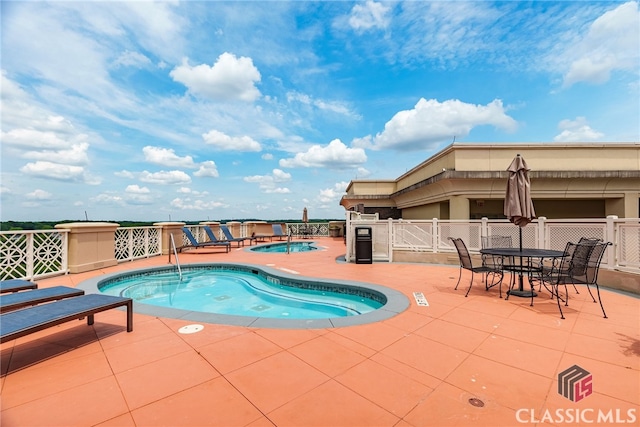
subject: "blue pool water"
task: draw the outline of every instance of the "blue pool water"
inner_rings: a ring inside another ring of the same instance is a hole
[[[257,246],[250,248],[251,251],[256,252],[281,253],[287,253],[287,247],[289,248],[289,252],[302,252],[313,251],[318,249],[318,247],[314,246],[314,242],[292,242],[288,243],[284,242],[277,243],[273,243],[262,245]]]
[[[319,319],[352,316],[370,312],[382,307],[386,301],[385,295],[377,291],[356,286],[347,286],[316,281],[290,279],[277,276],[252,268],[239,265],[228,266],[222,265],[210,265],[191,268],[183,265],[181,281],[175,268],[164,268],[137,274],[121,275],[100,283],[98,287],[101,292],[108,294],[129,297],[140,303],[192,311],[234,315],[286,319]]]

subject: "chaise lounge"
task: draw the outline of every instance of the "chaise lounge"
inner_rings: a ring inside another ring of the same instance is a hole
[[[84,291],[79,289],[63,286],[55,286],[48,288],[31,290],[0,295],[0,313],[52,301],[83,295]]]
[[[225,240],[222,242],[230,242],[228,243],[237,242],[239,248],[241,244],[243,246],[245,245],[245,241],[249,240],[250,246],[255,239],[254,237],[239,237],[237,238],[233,236],[231,232],[226,225],[220,225],[221,230],[225,236]]]
[[[37,284],[26,280],[20,279],[10,279],[8,280],[4,280],[0,281],[0,293],[15,292],[31,289],[37,289]]]
[[[133,328],[133,299],[101,294],[88,294],[17,310],[6,313],[0,315],[0,343],[12,340],[73,320],[87,318],[87,324],[91,326],[94,322],[94,314],[118,307],[125,306],[127,310],[127,332],[131,332]]]
[[[186,236],[190,243],[189,245],[185,245],[176,249],[181,253],[183,249],[192,248],[202,248],[217,247],[224,248],[226,253],[230,251],[230,243],[224,241],[214,240],[215,238],[213,234],[209,235],[211,241],[199,243],[197,240],[189,229],[183,226],[183,232]],[[213,239],[210,237],[214,237]]]

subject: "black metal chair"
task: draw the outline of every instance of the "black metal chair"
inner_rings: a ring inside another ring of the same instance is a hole
[[[512,248],[512,236],[497,235],[481,236],[481,243],[482,249],[493,248]],[[513,257],[506,257],[482,254],[482,264],[494,270],[498,270],[504,273],[505,265],[510,265],[514,263]],[[494,283],[493,285],[486,287],[488,288],[496,285],[498,283]]]
[[[499,284],[500,294],[500,298],[502,298],[501,285],[503,274],[501,268],[493,267],[488,265],[474,266],[473,265],[470,254],[464,242],[461,238],[458,238],[448,237],[453,243],[458,253],[460,264],[460,271],[458,281],[454,289],[457,290],[459,284],[461,280],[463,270],[471,271],[471,278],[469,287],[465,295],[467,297],[472,286],[473,282],[474,273],[479,273],[483,274],[485,283],[485,289],[488,290],[489,288]],[[494,278],[491,285],[489,285],[489,278],[490,274]],[[500,277],[496,282],[495,278],[498,276]]]
[[[597,278],[601,262],[606,249],[612,243],[608,242],[602,242],[584,241],[581,243],[567,243],[565,250],[565,254],[558,268],[547,270],[543,273],[543,284],[549,282],[551,286],[551,294],[557,298],[558,307],[563,320],[564,317],[560,303],[561,300],[565,302],[565,306],[568,306],[568,295],[567,284],[578,285],[582,284],[586,285],[594,304],[596,301],[589,286],[594,285],[596,286],[598,298],[604,317],[607,318],[601,299]],[[565,298],[561,297],[559,291],[559,285],[565,285]]]

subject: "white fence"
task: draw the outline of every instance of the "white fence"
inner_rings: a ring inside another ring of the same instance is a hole
[[[394,251],[430,252],[435,253],[456,253],[448,237],[462,237],[471,252],[479,252],[482,235],[511,235],[514,243],[519,241],[519,231],[517,227],[505,220],[377,220],[375,216],[359,216],[353,215],[347,218],[346,259],[352,263],[355,259],[354,227],[372,227],[372,247],[374,260],[392,262]],[[528,247],[563,250],[567,241],[577,241],[581,237],[597,237],[614,244],[607,251],[603,260],[603,267],[640,273],[640,220],[611,217],[603,219],[536,220],[522,229],[523,246]],[[0,233],[0,280],[15,278],[35,279],[68,273],[68,229],[32,231],[9,231]],[[123,227],[115,230],[114,257],[120,262],[160,255],[162,246],[162,233],[160,227]],[[328,236],[328,223],[315,224],[315,237]],[[207,238],[200,226],[188,226],[199,241],[203,241]],[[299,222],[286,225],[294,236],[302,233]]]
[[[373,260],[393,262],[394,251],[428,252],[437,253],[455,253],[455,250],[448,237],[458,237],[463,239],[471,252],[478,252],[481,247],[481,236],[502,235],[511,236],[515,246],[520,242],[519,228],[506,220],[393,220],[361,219],[356,214],[347,218],[347,248],[346,259],[351,262],[355,260],[355,227],[372,227],[372,237]],[[614,268],[640,273],[640,219],[619,219],[613,216],[601,219],[567,219],[549,220],[545,218],[539,218],[522,229],[522,243],[523,247],[563,250],[567,242],[576,242],[582,237],[595,237],[613,243],[612,247],[608,249],[602,264],[603,268]]]

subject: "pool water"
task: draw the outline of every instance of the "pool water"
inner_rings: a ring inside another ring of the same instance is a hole
[[[287,253],[287,245],[289,248],[289,252],[304,252],[313,251],[318,249],[318,247],[314,246],[314,242],[292,242],[288,243],[284,242],[274,243],[256,246],[249,249],[254,252],[281,253]]]
[[[363,288],[356,288],[349,293],[344,288],[338,287],[333,289],[325,283],[321,284],[306,283],[299,287],[289,281],[255,271],[238,269],[183,269],[181,281],[177,270],[160,270],[111,280],[99,287],[101,292],[108,294],[129,297],[141,303],[193,311],[245,316],[294,319],[317,319],[360,315],[380,308],[384,302],[381,297],[372,292],[370,299]]]

